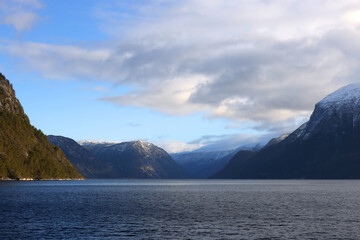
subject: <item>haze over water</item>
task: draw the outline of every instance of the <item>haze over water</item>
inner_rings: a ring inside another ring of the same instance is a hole
[[[101,180],[87,180],[83,181],[0,182],[0,236],[5,239],[50,239],[54,238],[69,239],[74,238],[83,239],[254,239],[356,239],[360,234],[360,181],[323,180],[319,181],[300,180]]]

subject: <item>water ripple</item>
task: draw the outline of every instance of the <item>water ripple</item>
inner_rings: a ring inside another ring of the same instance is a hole
[[[89,180],[84,181],[54,182],[24,182],[0,183],[0,238],[5,239],[207,239],[357,239],[360,234],[360,181],[213,181],[121,180]]]

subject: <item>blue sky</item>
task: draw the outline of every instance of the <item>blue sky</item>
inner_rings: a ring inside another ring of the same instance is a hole
[[[33,124],[47,134],[63,135],[78,140],[99,139],[111,141],[148,140],[172,152],[190,150],[210,144],[219,148],[233,148],[249,142],[265,141],[271,137],[294,130],[300,124],[308,119],[316,102],[343,85],[358,81],[360,54],[360,1],[274,1],[197,0],[169,1],[165,0],[143,1],[120,1],[80,0],[56,1],[34,0],[0,0],[0,71],[13,83],[16,93]]]

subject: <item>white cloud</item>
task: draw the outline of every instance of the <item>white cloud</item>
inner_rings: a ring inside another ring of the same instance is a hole
[[[307,118],[313,109],[314,104],[327,94],[345,84],[359,80],[360,67],[360,30],[358,26],[358,12],[360,1],[307,1],[260,0],[256,1],[184,0],[186,1],[150,1],[143,5],[132,5],[135,15],[124,14],[122,10],[123,5],[109,4],[108,8],[97,7],[97,16],[103,17],[100,24],[113,38],[112,43],[104,42],[91,46],[65,46],[34,43],[4,42],[0,44],[0,51],[23,59],[25,65],[49,77],[111,82],[135,87],[134,91],[123,95],[103,98],[116,104],[150,108],[166,114],[179,115],[201,112],[205,117],[226,118],[239,123],[251,124],[256,129],[275,131],[286,131],[293,130],[299,119]]]
[[[122,96],[108,97],[102,98],[103,100],[113,102],[121,106],[131,105],[141,107],[151,108],[166,114],[175,115],[182,115],[189,114],[196,112],[206,111],[207,107],[200,104],[188,104],[190,96],[195,93],[196,89],[199,84],[204,83],[208,80],[206,76],[196,75],[192,75],[190,76],[184,76],[177,78],[166,79],[158,84],[149,84],[149,86],[144,89],[140,88],[139,90],[134,91]]]
[[[188,143],[195,146],[198,145],[202,146],[195,151],[215,151],[232,150],[241,147],[244,149],[253,149],[254,146],[260,147],[265,145],[271,138],[278,137],[284,133],[276,130],[272,132],[263,134],[251,133],[230,134],[224,135],[209,135],[203,136]]]
[[[360,24],[360,8],[352,10],[348,11],[344,16],[344,19],[347,21],[352,22],[350,23]]]
[[[35,10],[41,8],[42,4],[36,0],[10,0],[12,1],[4,0],[0,0],[0,24],[10,25],[14,27],[19,34],[25,30],[31,30],[33,26],[39,19],[38,15],[35,12]]]
[[[199,143],[187,143],[182,141],[167,139],[169,140],[164,140],[156,141],[153,143],[161,148],[162,148],[169,153],[175,153],[188,151],[192,151],[199,148],[203,146],[203,144]]]

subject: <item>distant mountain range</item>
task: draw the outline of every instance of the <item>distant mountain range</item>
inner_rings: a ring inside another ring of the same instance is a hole
[[[86,178],[110,178],[116,175],[115,171],[104,164],[98,159],[90,152],[72,139],[60,136],[49,135],[47,137],[50,143],[61,148],[65,155],[71,162],[76,169]]]
[[[120,143],[98,143],[84,142],[83,146],[92,157],[108,168],[106,176],[117,178],[121,177],[130,178],[189,178],[190,176],[185,170],[192,174],[196,178],[206,178],[275,179],[299,179],[303,178],[314,179],[360,178],[360,84],[354,84],[340,89],[317,103],[309,121],[290,134],[285,134],[277,138],[272,139],[264,146],[256,145],[249,147],[226,151],[198,151],[172,154],[173,159],[163,150],[150,143],[139,141]],[[57,143],[62,148],[69,159],[73,158],[64,147]],[[82,174],[89,176],[84,171],[77,167]],[[73,161],[74,166],[79,166],[79,162]],[[96,167],[97,171],[102,167]],[[95,173],[94,177],[100,177]]]
[[[116,171],[117,175],[116,177],[127,178],[150,178],[173,179],[189,178],[191,175],[176,163],[166,151],[150,143],[143,141],[134,141],[130,142],[124,142],[116,144],[94,144],[82,145],[104,163],[108,166]]]
[[[54,146],[49,143],[45,135],[39,130],[32,126],[19,101],[16,97],[14,89],[8,80],[0,73],[0,180],[7,180],[11,179],[28,180],[55,179],[81,179],[83,178],[66,158],[60,148]]]
[[[88,141],[81,142],[82,146],[71,139],[59,136],[48,136],[49,141],[53,144],[60,147],[80,173],[89,178],[143,178],[166,179],[172,179],[191,178],[190,174],[176,163],[164,150],[150,143],[143,141],[137,141],[117,143],[95,143]]]
[[[271,140],[264,146],[257,145],[242,147],[234,150],[224,151],[209,151],[199,150],[169,155],[166,151],[150,143],[143,141],[137,141],[117,143],[96,143],[85,141],[80,144],[71,139],[59,136],[45,136],[42,132],[31,125],[10,83],[1,73],[0,76],[0,180],[19,179],[70,179],[95,178],[159,178],[164,179],[205,178],[275,179],[360,179],[360,84],[351,84],[336,91],[317,103],[309,121],[290,134],[286,134]]]
[[[240,151],[231,159],[227,166],[214,175],[212,178],[226,178],[289,179],[293,178],[298,179],[343,179],[360,178],[360,84],[353,84],[342,88],[324,98],[323,100],[316,104],[315,109],[311,116],[309,121],[305,123],[287,137],[273,141],[273,143],[256,152],[252,151]]]
[[[262,145],[258,144],[253,144],[251,145],[245,145],[233,150],[215,151],[205,151],[197,150],[189,152],[176,153],[170,154],[177,163],[189,172],[196,178],[204,179],[209,177],[213,175],[220,170],[225,167],[230,160],[238,151],[243,150],[251,150],[255,151],[261,148]]]

